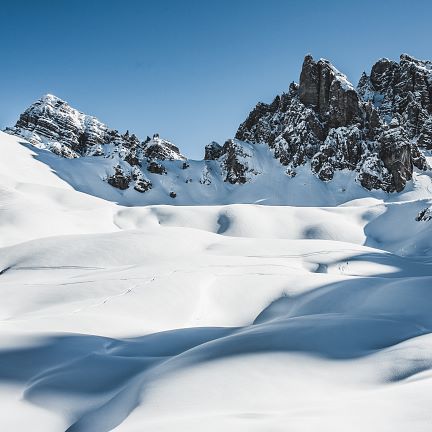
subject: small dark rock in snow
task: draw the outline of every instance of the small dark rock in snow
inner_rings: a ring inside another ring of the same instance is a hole
[[[119,165],[114,168],[116,172],[112,175],[107,177],[107,181],[110,185],[122,190],[124,190],[128,188],[131,180],[131,176],[124,173],[123,169],[119,166]]]
[[[147,170],[152,173],[162,175],[162,174],[166,174],[167,172],[164,166],[160,163],[153,161],[152,161],[148,163]]]
[[[419,212],[415,219],[417,221],[430,221],[432,218],[432,208],[428,207]]]
[[[151,189],[152,188],[152,184],[150,181],[142,179],[140,179],[136,181],[134,188],[137,191],[141,193],[143,193]]]

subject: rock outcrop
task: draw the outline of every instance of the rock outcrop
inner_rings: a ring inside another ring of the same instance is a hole
[[[107,177],[107,181],[110,185],[119,189],[124,190],[128,188],[131,180],[131,176],[125,173],[123,169],[122,169],[120,165],[118,165],[114,167],[114,174],[111,175]]]
[[[243,184],[247,182],[250,175],[253,174],[257,174],[253,168],[252,162],[253,160],[253,150],[243,143],[231,139],[226,141],[221,150],[221,153],[218,159],[222,170],[224,181],[233,184]]]
[[[298,92],[299,99],[305,106],[313,108],[330,129],[355,124],[362,121],[362,113],[358,95],[347,78],[326,60],[322,59],[317,62],[308,54],[305,58],[300,76],[300,80]]]
[[[419,222],[427,222],[431,220],[432,220],[432,209],[431,207],[427,207],[419,212],[416,217],[415,220]]]
[[[216,160],[222,156],[223,152],[223,147],[218,144],[218,143],[213,141],[205,147],[205,153],[204,160]]]

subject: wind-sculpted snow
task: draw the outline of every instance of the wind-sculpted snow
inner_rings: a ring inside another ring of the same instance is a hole
[[[289,199],[304,206],[241,204],[187,206],[178,205],[122,206],[113,194],[108,201],[100,199],[115,189],[108,184],[96,185],[83,166],[94,163],[85,158],[65,159],[23,143],[22,139],[1,134],[0,194],[0,430],[45,432],[240,431],[427,431],[431,428],[430,405],[432,354],[432,221],[427,216],[432,203],[429,174],[419,172],[403,193],[371,195],[358,186],[351,188],[337,172],[331,184],[300,174],[292,179],[300,188]],[[272,197],[260,191],[260,204],[275,204],[284,188],[275,174]],[[251,202],[247,184],[229,184],[233,204],[244,190],[243,202]],[[175,166],[182,172],[181,161],[166,161]],[[264,163],[254,165],[254,170],[269,169]]]
[[[146,264],[118,267],[122,262],[112,256],[101,269],[101,255],[91,258],[91,253],[107,247],[104,237],[75,240],[76,250],[64,256],[57,254],[50,267],[42,245],[39,254],[27,244],[17,246],[14,253],[7,253],[17,264],[10,263],[2,283],[22,299],[22,280],[37,280],[29,286],[39,292],[38,301],[27,299],[8,318],[4,334],[22,333],[30,324],[34,332],[32,344],[16,343],[0,352],[0,378],[4,384],[21,387],[25,400],[64,416],[63,430],[76,431],[142,430],[165,430],[174,421],[179,430],[188,430],[194,416],[206,422],[207,416],[213,419],[209,430],[215,430],[226,422],[232,430],[254,428],[254,416],[266,415],[268,422],[286,422],[289,411],[300,407],[287,382],[278,389],[266,389],[267,397],[275,399],[272,409],[255,405],[255,399],[240,401],[238,414],[220,395],[215,406],[207,406],[205,411],[180,415],[181,407],[195,404],[227,379],[233,364],[240,363],[244,369],[239,375],[244,380],[253,372],[248,359],[259,363],[263,375],[273,380],[272,362],[277,352],[277,373],[292,374],[297,362],[314,361],[313,373],[333,398],[341,391],[356,395],[348,406],[352,411],[357,405],[357,398],[370,398],[369,404],[382,404],[377,388],[397,403],[404,401],[404,388],[418,384],[406,382],[409,377],[420,376],[432,367],[430,305],[432,300],[431,265],[352,245],[332,242],[277,241],[224,239],[185,231],[158,235],[171,253],[159,250],[158,265],[149,265],[160,245],[143,241],[147,234],[130,233],[126,238],[136,236],[135,253]],[[207,253],[185,255],[184,251],[175,251],[183,257],[173,258],[172,252],[180,234],[185,239],[193,235],[204,243]],[[111,333],[133,333],[149,325],[162,329],[167,325],[173,329],[130,339],[112,338]],[[208,368],[209,377],[202,381],[199,393],[189,393],[189,379],[179,385],[174,384],[184,373],[194,382],[195,369],[205,376]],[[54,323],[72,330],[74,335],[43,336],[37,330]],[[159,382],[163,388],[172,379],[172,389],[182,400],[158,400]],[[120,249],[118,255],[131,256],[124,246],[125,235],[113,236]],[[315,401],[309,408],[314,410],[310,424],[326,414]],[[339,366],[353,371],[329,377],[320,369],[331,370]],[[402,425],[388,418],[388,425],[403,430],[412,419],[408,415]],[[420,388],[415,400],[406,400],[407,404],[421,404],[424,394]],[[394,382],[402,382],[402,396],[391,390]],[[163,260],[176,263],[172,273],[167,272]],[[306,384],[314,388],[316,378],[303,377]],[[326,265],[327,273],[315,273],[319,265]],[[68,246],[60,237],[51,243]],[[427,421],[419,421],[419,430],[425,430]],[[86,250],[87,267],[80,265]],[[253,414],[242,417],[244,406]],[[388,409],[373,421],[382,421]],[[282,400],[291,405],[284,412]],[[257,384],[244,382],[251,390]],[[344,374],[350,375],[349,383],[344,382]],[[162,418],[159,403],[165,404]],[[94,250],[88,252],[88,244],[93,244]],[[76,266],[60,265],[72,261]],[[145,279],[150,270],[153,276]]]

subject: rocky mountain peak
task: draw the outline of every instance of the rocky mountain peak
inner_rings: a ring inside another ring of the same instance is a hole
[[[275,98],[272,104],[258,104],[237,131],[236,138],[255,143],[266,143],[273,149],[275,157],[288,167],[287,174],[294,175],[296,167],[309,163],[313,172],[322,180],[327,181],[332,179],[336,170],[348,169],[357,172],[357,180],[367,189],[382,189],[389,192],[402,190],[412,177],[414,167],[427,169],[426,160],[417,145],[432,145],[432,119],[430,107],[430,71],[429,62],[418,61],[406,55],[401,56],[400,64],[387,59],[381,59],[372,68],[370,75],[363,73],[356,90],[346,77],[324,58],[316,61],[309,54],[304,59],[298,86],[292,85],[289,92]],[[397,131],[388,131],[388,124],[396,115],[398,119]]]
[[[40,98],[40,102],[47,104],[53,105],[58,103],[61,104],[65,104],[66,102],[61,99],[53,94],[47,93]]]
[[[21,115],[14,128],[8,128],[6,131],[10,133],[22,136],[38,147],[46,148],[63,157],[74,158],[84,154],[87,148],[104,142],[108,133],[108,128],[94,117],[86,115],[71,107],[68,103],[57,97],[51,94],[46,94],[24,111]]]
[[[38,148],[45,149],[65,158],[102,157],[112,161],[104,179],[111,185],[122,190],[128,189],[132,185],[138,192],[144,192],[152,188],[152,182],[146,177],[146,173],[165,174],[166,170],[161,161],[186,160],[175,145],[156,134],[141,142],[136,135],[127,131],[122,134],[101,122],[97,118],[85,114],[72,107],[65,101],[52,94],[46,94],[24,111],[14,127],[5,129],[7,133],[23,137]]]
[[[320,116],[320,118],[328,123],[329,127],[335,127],[348,126],[361,121],[361,110],[358,95],[354,88],[345,75],[336,69],[328,60],[321,59],[315,63],[311,55],[307,55],[304,60],[300,77],[298,94],[300,100],[305,106],[310,107]]]
[[[140,152],[141,158],[168,160],[185,159],[177,147],[170,142],[159,137],[159,134],[154,134],[153,137],[141,142],[136,135],[127,131],[123,135],[114,129],[110,128],[96,118],[85,114],[72,107],[65,101],[52,94],[46,94],[24,111],[14,127],[5,129],[8,133],[24,137],[37,147],[47,149],[63,157],[74,158],[85,156],[106,156],[114,150],[125,153],[125,160],[130,159],[136,166],[138,162],[134,154]]]

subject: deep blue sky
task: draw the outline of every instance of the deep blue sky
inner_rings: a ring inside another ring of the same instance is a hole
[[[0,35],[2,60],[0,64],[0,128],[14,124],[20,112],[44,93],[52,93],[66,100],[73,106],[122,131],[128,129],[142,138],[155,131],[177,144],[186,155],[201,159],[204,145],[213,140],[221,142],[234,135],[238,125],[259,100],[270,102],[275,95],[287,89],[291,81],[297,81],[304,54],[328,58],[356,84],[362,70],[369,70],[374,61],[381,57],[397,59],[402,51],[422,59],[432,59],[432,2],[428,0],[401,1],[397,0],[326,1],[240,0],[219,1],[171,0],[146,1],[58,0],[3,0],[0,6]]]

